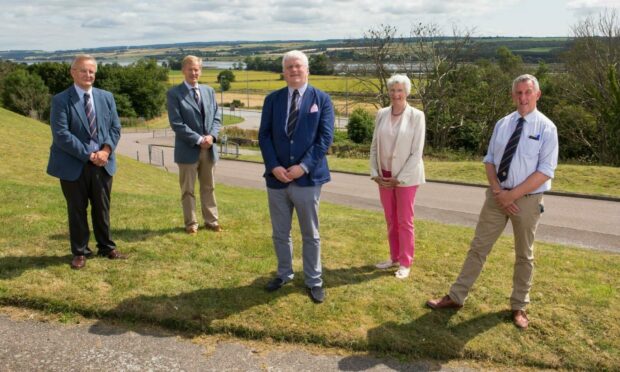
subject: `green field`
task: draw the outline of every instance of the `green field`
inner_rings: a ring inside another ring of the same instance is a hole
[[[529,310],[531,325],[524,333],[511,324],[508,306],[514,257],[511,238],[500,238],[465,307],[460,311],[433,312],[423,306],[426,299],[444,294],[461,266],[473,229],[416,220],[416,258],[409,280],[396,280],[391,272],[375,270],[373,264],[388,257],[383,214],[321,203],[322,252],[327,302],[315,306],[305,294],[302,275],[276,293],[266,293],[262,288],[274,274],[275,263],[265,191],[218,185],[217,196],[224,233],[216,234],[202,230],[194,237],[184,234],[177,176],[119,156],[119,171],[115,177],[111,216],[113,237],[121,250],[131,256],[126,262],[91,258],[83,271],[71,270],[65,204],[58,181],[45,174],[50,138],[49,126],[0,109],[0,153],[5,155],[0,172],[0,305],[27,307],[60,314],[68,322],[75,315],[157,324],[189,337],[208,333],[229,334],[252,339],[265,339],[340,347],[352,350],[376,352],[417,360],[473,360],[493,363],[508,369],[524,367],[558,369],[617,370],[620,363],[620,255],[542,243],[536,245],[536,272]],[[295,249],[295,271],[301,273],[300,249]],[[293,236],[295,246],[299,248],[300,238],[296,227]]]
[[[245,92],[247,89],[253,92],[259,92],[266,93],[286,86],[285,81],[280,79],[280,74],[276,73],[261,71],[242,71],[234,71],[236,81],[231,83],[230,92]],[[318,88],[327,92],[345,94],[347,91],[352,94],[357,93],[367,93],[359,82],[355,78],[343,76],[316,76],[311,74],[309,78],[309,83]],[[199,82],[207,84],[219,91],[219,85],[217,81],[217,76],[221,70],[211,69],[203,69],[202,77]],[[182,71],[169,71],[169,81],[170,85],[180,84],[183,80]]]

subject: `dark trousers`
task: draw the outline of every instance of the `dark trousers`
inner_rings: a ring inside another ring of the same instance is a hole
[[[87,214],[88,205],[90,200],[94,235],[97,242],[98,253],[104,255],[117,247],[110,237],[110,220],[109,216],[111,191],[113,179],[103,167],[99,167],[89,162],[85,165],[81,175],[77,180],[73,181],[60,180],[62,190],[67,203],[71,250],[73,256],[93,254],[88,246],[89,238],[89,228]]]

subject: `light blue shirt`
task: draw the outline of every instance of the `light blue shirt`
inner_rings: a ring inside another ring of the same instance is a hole
[[[95,101],[93,95],[92,88],[87,91],[83,90],[82,88],[75,84],[74,85],[75,89],[79,96],[82,107],[85,105],[84,94],[87,93],[90,95],[90,99],[95,117],[96,117],[96,112]],[[97,140],[91,138],[88,145],[88,151],[92,153],[92,152],[96,152],[100,150],[99,144]]]
[[[537,171],[551,178],[531,193],[537,193],[551,190],[551,179],[557,166],[558,158],[558,142],[557,129],[553,122],[536,109],[524,117],[525,121],[517,149],[512,159],[506,180],[500,183],[501,187],[507,189],[515,188],[526,180],[532,174]],[[496,172],[499,167],[506,144],[514,131],[520,116],[519,112],[513,112],[496,123],[489,145],[488,150],[483,162],[495,164]]]

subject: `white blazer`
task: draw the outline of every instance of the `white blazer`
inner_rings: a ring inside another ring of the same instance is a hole
[[[392,176],[398,180],[401,186],[410,186],[419,185],[425,183],[425,175],[422,157],[425,138],[425,116],[423,112],[408,105],[403,112],[402,120],[394,148],[392,162]],[[372,142],[370,150],[370,173],[371,177],[381,176],[381,160],[377,135],[381,126],[386,125],[391,125],[391,106],[379,110],[376,116],[375,125]]]

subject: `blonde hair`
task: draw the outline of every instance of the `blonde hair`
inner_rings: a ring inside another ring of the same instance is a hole
[[[94,63],[95,67],[95,73],[97,70],[97,64],[96,60],[93,55],[85,54],[79,54],[74,57],[74,59],[71,64],[71,69],[76,69],[77,65],[84,61],[91,61]]]
[[[188,65],[196,63],[202,67],[202,62],[203,62],[202,58],[195,56],[191,55],[187,55],[187,56],[183,58],[182,63],[182,67],[183,69]]]

